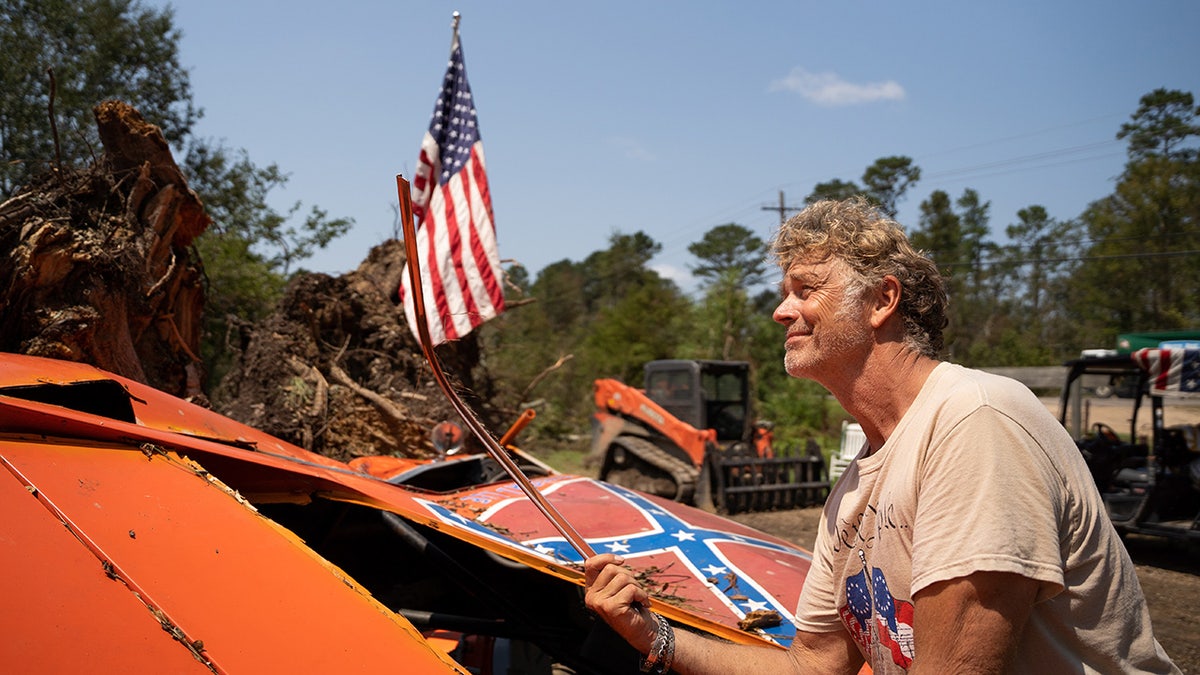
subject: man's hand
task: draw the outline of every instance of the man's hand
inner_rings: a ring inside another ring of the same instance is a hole
[[[673,671],[696,675],[726,675],[737,672],[768,673],[779,675],[786,673],[855,673],[863,659],[846,631],[825,633],[798,633],[789,651],[769,647],[740,645],[708,639],[685,630],[677,630]],[[657,630],[655,621],[648,610],[649,596],[629,570],[621,566],[624,559],[611,554],[600,554],[585,561],[587,589],[585,599],[586,605],[643,655],[649,651]]]
[[[650,597],[629,571],[621,566],[625,560],[615,555],[606,553],[589,558],[585,563],[585,574],[587,585],[585,604],[636,649],[644,654],[649,651],[657,630],[657,623],[648,610]]]

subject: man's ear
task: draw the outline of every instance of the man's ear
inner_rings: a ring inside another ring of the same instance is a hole
[[[892,275],[886,275],[877,286],[874,295],[874,303],[870,317],[872,327],[879,330],[891,317],[897,313],[902,293],[902,286],[896,277]]]

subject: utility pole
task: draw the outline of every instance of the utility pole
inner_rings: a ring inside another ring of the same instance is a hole
[[[780,189],[779,194],[779,201],[777,206],[764,205],[761,210],[772,211],[777,211],[779,215],[780,224],[781,226],[785,223],[789,213],[802,211],[803,207],[791,206],[786,205],[784,192]]]

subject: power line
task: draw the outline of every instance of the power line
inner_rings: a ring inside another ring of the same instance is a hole
[[[792,206],[786,206],[784,190],[780,190],[778,194],[779,198],[778,205],[774,206],[765,205],[760,208],[765,211],[777,211],[779,216],[779,221],[781,226],[786,222],[787,214],[801,211],[804,207]]]
[[[965,267],[989,267],[1003,265],[1023,266],[1031,264],[1048,264],[1072,262],[1084,262],[1108,260],[1133,259],[1148,259],[1178,257],[1200,255],[1200,249],[1177,251],[1149,252],[1085,256],[1070,256],[1020,259],[995,259],[946,263],[938,263],[938,267],[942,268]]]
[[[1133,241],[1143,242],[1149,238],[1145,235],[1132,235],[1128,236],[1115,236],[1099,238],[1083,238],[1071,241],[1064,241],[1064,236],[1042,242],[1023,245],[1004,245],[1006,250],[1016,252],[1031,250],[1049,245],[1057,245],[1064,248],[1068,247],[1083,248],[1095,248],[1102,245],[1111,246]],[[1160,241],[1171,239],[1188,238],[1200,235],[1200,228],[1188,228],[1153,236],[1153,240]],[[943,251],[932,251],[933,256]],[[984,245],[995,243],[984,241]]]
[[[937,151],[924,155],[925,158],[951,154],[965,150],[971,150],[1034,137],[1048,133],[1087,125],[1097,122],[1126,116],[1126,113],[1111,113],[1076,122],[1046,128],[1039,130],[963,146]]]
[[[960,167],[932,173],[922,176],[922,181],[952,182],[959,180],[971,180],[1107,159],[1125,153],[1122,144],[1115,140],[1104,140]],[[952,153],[960,150],[973,149],[1038,135],[1066,127],[1076,126],[1119,115],[1108,115],[1081,122],[1042,130],[933,153],[914,160],[919,164],[925,158]],[[692,221],[677,228],[674,235],[669,235],[659,242],[663,244],[663,253],[676,251],[684,247],[683,241],[702,226]],[[779,215],[781,224],[786,221],[787,216],[804,208],[787,204],[780,189],[780,202],[776,205],[760,205],[758,210],[775,212]],[[721,210],[728,215],[705,218],[713,227],[719,221],[724,222],[732,218],[735,211],[747,214],[749,206],[732,206]],[[1094,152],[1111,146],[1120,146],[1120,150]],[[1080,153],[1092,153],[1081,157]]]

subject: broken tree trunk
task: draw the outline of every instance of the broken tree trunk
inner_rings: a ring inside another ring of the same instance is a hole
[[[51,172],[0,206],[0,350],[89,363],[184,398],[202,397],[202,367],[198,356],[204,298],[203,269],[190,244],[211,223],[196,195],[189,189],[159,129],[124,102],[106,101],[94,109],[105,154],[87,170]]]

